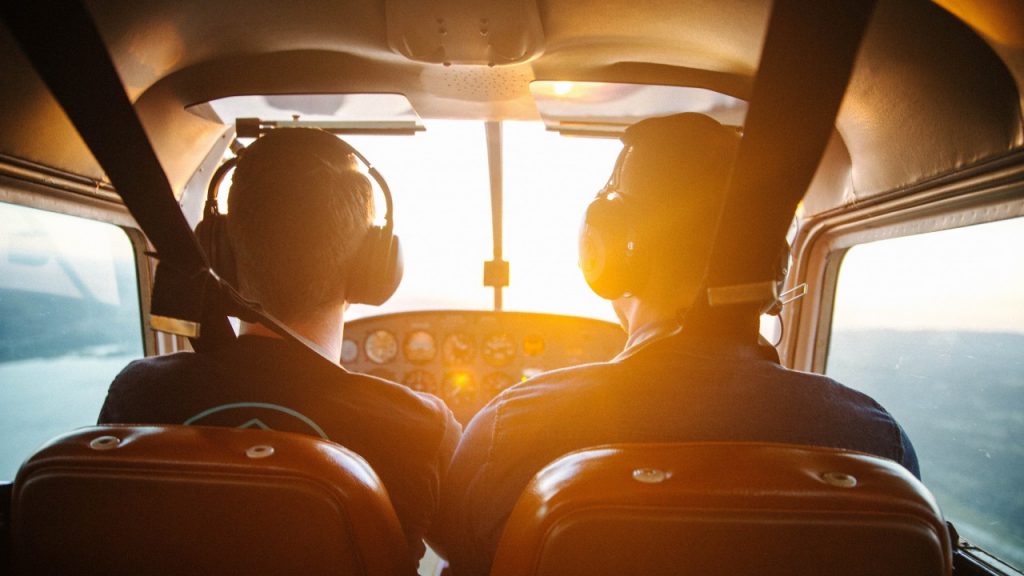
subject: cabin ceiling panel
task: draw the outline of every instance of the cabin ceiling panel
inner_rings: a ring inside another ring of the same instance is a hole
[[[232,95],[330,92],[395,93],[405,94],[422,118],[538,119],[528,85],[533,79],[625,82],[697,86],[748,99],[760,54],[771,3],[736,0],[656,0],[640,3],[629,0],[537,0],[545,42],[538,57],[524,64],[490,67],[415,63],[394,52],[388,44],[385,0],[316,0],[288,5],[274,0],[253,0],[244,4],[206,0],[86,0],[173,185],[178,191],[224,127],[184,112],[186,105]],[[916,183],[1022,146],[1020,79],[1024,78],[1024,24],[1007,21],[1018,9],[1000,0],[881,0],[836,124],[840,140],[826,160],[805,207],[812,213]],[[5,30],[0,29],[0,66],[5,88],[0,91],[0,118],[5,122],[0,151],[95,179],[104,177],[84,144]]]
[[[736,0],[695,0],[684,2],[669,0],[655,0],[639,3],[632,0],[603,0],[595,2],[563,1],[542,2],[540,9],[547,39],[545,58],[554,60],[579,55],[594,63],[610,64],[623,61],[644,61],[749,76],[757,69],[771,3]]]
[[[934,0],[939,4],[970,26],[991,45],[994,51],[1001,57],[1013,76],[1018,87],[1024,86],[1024,3],[1017,0]],[[1021,93],[1021,103],[1024,108],[1024,92]]]
[[[1020,99],[1016,84],[1004,64],[986,43],[969,28],[931,2],[880,1],[865,41],[836,124],[851,154],[855,200],[913,184],[1005,152],[1021,145]]]
[[[22,52],[6,27],[0,22],[0,125],[4,126],[0,133],[0,153],[86,177],[98,181],[106,177],[62,109],[58,104]]]
[[[287,3],[276,0],[248,0],[244,2],[218,2],[206,0],[95,0],[88,2],[88,7],[112,53],[121,76],[133,100],[150,86],[171,73],[209,60],[234,55],[303,50],[337,50],[351,53],[372,54],[387,51],[383,0],[307,0]]]

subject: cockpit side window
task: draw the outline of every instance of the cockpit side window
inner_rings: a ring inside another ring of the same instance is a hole
[[[19,466],[32,452],[51,437],[80,426],[94,424],[111,379],[130,360],[144,356],[138,278],[134,247],[124,230],[114,225],[0,202],[0,394],[0,436],[6,440],[0,445],[0,480],[12,480]]]
[[[1020,497],[1020,486],[1024,484],[1024,333],[1024,261],[1019,250],[1024,244],[1024,217],[1008,220],[855,246],[846,253],[839,273],[827,364],[828,374],[873,396],[901,422],[918,452],[923,479],[963,538],[1017,567],[1024,567],[1024,501]]]

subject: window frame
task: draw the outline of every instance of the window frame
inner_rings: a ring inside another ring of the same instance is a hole
[[[148,356],[180,349],[181,343],[172,338],[154,331],[150,323],[150,308],[152,280],[157,261],[146,254],[151,249],[145,237],[126,208],[113,193],[97,185],[93,193],[84,192],[73,180],[55,177],[51,183],[63,187],[58,188],[42,185],[35,182],[17,180],[9,176],[6,164],[0,163],[0,202],[111,224],[121,228],[126,234],[131,245],[135,262],[140,311],[139,318],[144,354]]]
[[[850,248],[866,243],[1024,217],[1024,152],[1018,151],[958,172],[929,180],[917,186],[880,195],[858,204],[821,214],[802,222],[793,243],[793,260],[786,288],[805,282],[811,287],[806,296],[786,306],[781,316],[785,327],[779,350],[784,364],[790,368],[823,374],[828,360],[836,289],[841,265]],[[954,546],[954,567],[957,572],[986,576],[1024,574],[983,550],[957,541]]]
[[[802,223],[793,244],[793,260],[786,288],[805,282],[811,287],[806,296],[789,304],[782,314],[785,329],[779,348],[784,364],[797,370],[824,373],[830,342],[834,301],[840,268],[847,251],[854,246],[880,240],[910,236],[1015,218],[1024,216],[1024,153],[1017,152],[957,173],[927,181],[918,186],[880,195],[865,202],[812,217]]]

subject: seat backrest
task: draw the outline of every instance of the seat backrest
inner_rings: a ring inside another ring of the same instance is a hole
[[[82,429],[52,440],[23,465],[15,480],[12,505],[12,549],[18,573],[35,574],[415,574],[416,566],[383,486],[369,465],[359,456],[335,444],[304,435],[260,430],[172,426],[104,426]]]
[[[565,455],[537,474],[518,502],[506,527],[493,565],[492,576],[585,574],[592,575],[646,574],[756,575],[809,574],[933,575],[951,574],[951,550],[946,526],[932,496],[921,483],[897,463],[861,453],[813,447],[749,443],[690,443],[686,444],[608,445]]]

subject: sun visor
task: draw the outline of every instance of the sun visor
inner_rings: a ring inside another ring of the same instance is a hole
[[[747,101],[707,89],[690,87],[596,82],[546,81],[534,81],[529,86],[538,110],[548,130],[556,131],[566,135],[581,135],[619,137],[629,125],[647,118],[685,112],[697,112],[705,114],[725,125],[742,127],[747,111]]]
[[[228,97],[193,105],[186,108],[192,113],[210,120],[233,126],[238,118],[256,118],[280,127],[289,126],[316,126],[338,132],[366,133],[414,132],[424,130],[419,117],[406,97],[400,94],[308,94],[304,95],[253,95]]]

